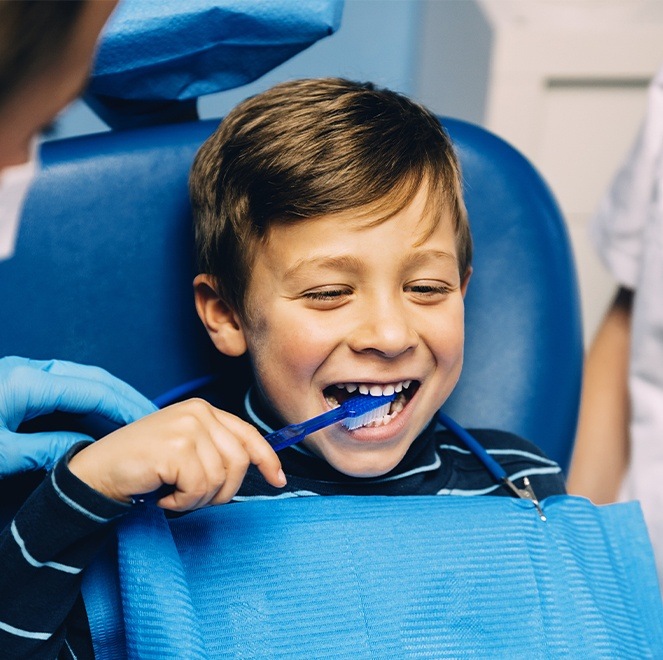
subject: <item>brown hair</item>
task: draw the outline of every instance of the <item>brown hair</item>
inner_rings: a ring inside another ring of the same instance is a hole
[[[0,0],[0,107],[24,84],[37,74],[50,66],[67,42],[85,4],[85,0],[52,1],[34,0]]]
[[[198,151],[189,180],[200,271],[213,276],[220,296],[240,314],[246,315],[245,297],[254,251],[272,223],[285,223],[354,209],[372,211],[381,209],[385,221],[407,205],[425,181],[429,189],[428,210],[437,224],[441,204],[451,209],[456,235],[460,271],[463,276],[471,264],[472,244],[463,198],[459,166],[449,138],[436,117],[419,104],[398,93],[368,84],[332,78],[300,80],[282,83],[237,105]]]

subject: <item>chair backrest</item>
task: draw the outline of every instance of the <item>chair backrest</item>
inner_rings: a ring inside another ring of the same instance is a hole
[[[40,358],[54,357],[102,366],[151,397],[214,371],[223,370],[234,379],[234,363],[217,356],[195,315],[191,283],[195,271],[186,180],[195,151],[216,125],[212,120],[87,136],[45,144],[42,151],[43,170],[27,201],[15,258],[0,264],[0,295],[2,314],[0,325],[0,353]],[[474,271],[466,301],[466,356],[462,378],[444,410],[467,426],[507,429],[531,439],[566,467],[576,424],[582,356],[578,295],[574,267],[563,220],[547,188],[530,164],[506,143],[482,129],[456,120],[443,120],[459,150],[466,186],[466,196],[475,244]]]

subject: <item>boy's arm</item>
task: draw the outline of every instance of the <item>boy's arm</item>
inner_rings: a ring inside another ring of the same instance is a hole
[[[229,501],[238,489],[250,464],[255,464],[269,483],[278,488],[286,484],[277,455],[255,428],[234,416],[219,410],[204,401],[192,399],[156,412],[93,443],[77,447],[61,462],[27,501],[0,538],[0,559],[3,569],[0,579],[0,649],[17,649],[9,657],[55,657],[59,648],[65,643],[66,621],[80,591],[81,574],[107,538],[113,522],[131,509],[131,495],[151,492],[166,484],[173,486],[173,492],[159,500],[158,505],[178,512]]]
[[[633,292],[622,287],[618,291],[599,329],[586,357],[578,429],[568,481],[569,493],[587,497],[597,504],[613,502],[617,497],[629,460],[629,430],[630,406],[628,390],[628,370],[630,346]]]
[[[0,645],[4,657],[21,658],[55,658],[65,643],[67,618],[79,594],[83,570],[92,560],[111,533],[114,521],[131,509],[130,505],[111,500],[99,494],[71,474],[67,466],[68,459],[88,444],[81,443],[72,448],[25,503],[14,519],[0,534]]]

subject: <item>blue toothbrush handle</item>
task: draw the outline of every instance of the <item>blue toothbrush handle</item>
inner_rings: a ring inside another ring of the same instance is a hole
[[[276,452],[302,440],[308,435],[314,432],[350,417],[357,417],[370,412],[394,400],[396,393],[390,395],[376,396],[359,395],[346,401],[340,406],[304,422],[290,425],[264,436]]]
[[[276,452],[301,441],[308,435],[318,430],[342,420],[347,417],[348,413],[343,407],[338,407],[302,423],[289,425],[277,431],[267,434],[265,438]]]
[[[394,400],[395,394],[371,397],[358,396],[348,400],[340,406],[301,423],[289,425],[269,434],[265,438],[276,452],[299,442],[312,433],[349,417],[356,417],[376,409],[385,404]],[[175,490],[173,485],[163,484],[160,488],[150,493],[137,494],[132,497],[132,503],[137,504],[154,503]]]

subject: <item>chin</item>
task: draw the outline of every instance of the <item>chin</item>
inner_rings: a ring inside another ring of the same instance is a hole
[[[335,460],[335,456],[323,456],[324,459],[336,470],[348,476],[356,478],[373,478],[382,476],[388,473],[396,467],[402,460],[405,452],[399,453],[397,457],[375,456],[366,455],[362,452],[363,455],[354,457],[346,453],[340,460]]]
[[[357,478],[363,478],[367,479],[380,477],[386,474],[392,470],[396,466],[390,466],[389,468],[383,469],[368,469],[364,471],[348,470],[344,470],[337,468],[339,472],[345,474],[350,477]]]

